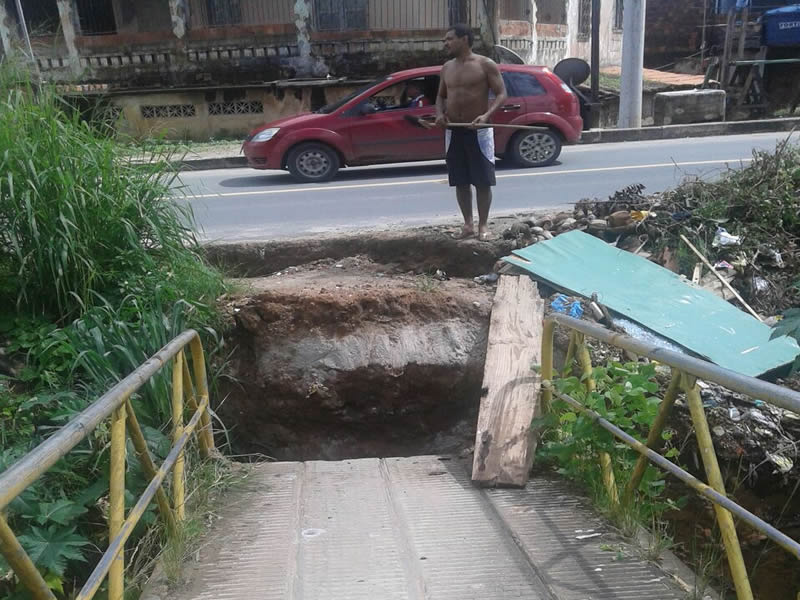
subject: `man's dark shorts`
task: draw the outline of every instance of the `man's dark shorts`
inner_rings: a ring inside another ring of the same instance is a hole
[[[474,185],[478,187],[494,186],[496,182],[494,162],[494,143],[493,128],[478,129],[458,128],[446,129],[446,159],[450,186]]]

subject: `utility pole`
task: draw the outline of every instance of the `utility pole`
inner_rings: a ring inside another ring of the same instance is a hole
[[[592,101],[596,106],[599,102],[599,79],[600,57],[600,33],[601,11],[601,0],[592,0],[591,29],[591,95]]]
[[[624,0],[623,21],[623,45],[621,79],[621,87],[618,124],[618,128],[641,128],[643,65],[645,27],[646,0]]]

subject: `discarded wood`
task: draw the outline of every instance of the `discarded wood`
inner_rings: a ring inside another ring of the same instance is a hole
[[[499,280],[492,310],[480,408],[475,446],[472,481],[481,486],[523,487],[527,482],[537,440],[532,438],[531,422],[539,413],[540,376],[532,367],[541,363],[541,347],[544,312],[544,301],[539,297],[537,285],[527,276],[518,277],[503,275]]]
[[[721,274],[717,272],[704,255],[681,233],[680,237],[685,244],[698,256],[705,265],[722,283],[737,299],[747,310],[754,317],[761,322],[763,322],[763,320],[744,300],[741,296]]]
[[[692,284],[699,285],[702,274],[702,262],[696,262],[694,268],[692,278]]]

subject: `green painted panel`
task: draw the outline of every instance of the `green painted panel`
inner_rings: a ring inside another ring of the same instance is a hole
[[[504,260],[522,268],[556,287],[587,298],[596,292],[600,302],[611,309],[723,367],[750,376],[758,376],[793,361],[800,349],[794,339],[783,337],[770,341],[771,328],[711,292],[696,287],[672,272],[644,258],[614,247],[593,236],[576,230],[516,251]]]

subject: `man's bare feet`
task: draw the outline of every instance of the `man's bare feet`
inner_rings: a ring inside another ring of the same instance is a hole
[[[452,238],[458,240],[465,239],[471,237],[475,234],[473,227],[464,225],[460,230],[460,231],[452,234]]]
[[[486,228],[482,226],[479,230],[478,239],[481,241],[490,241],[494,239],[494,235]]]

